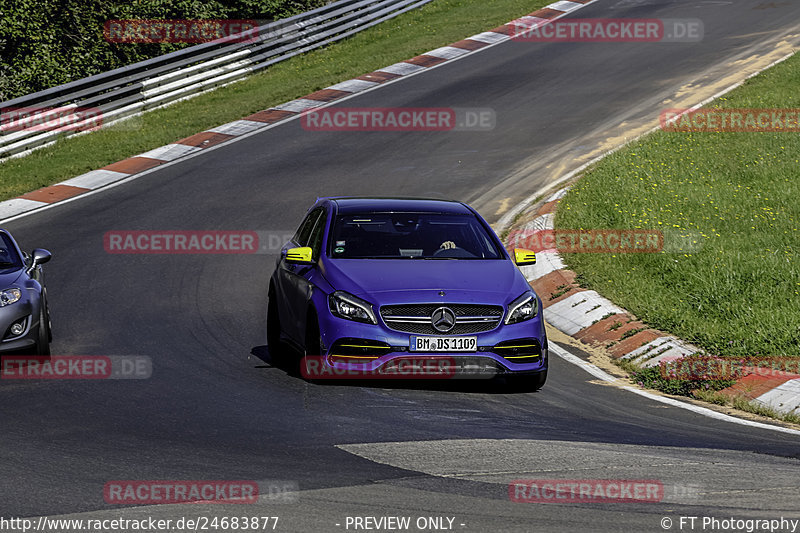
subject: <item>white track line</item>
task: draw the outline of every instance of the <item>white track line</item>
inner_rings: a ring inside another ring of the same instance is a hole
[[[190,153],[180,158],[137,173],[131,174],[126,178],[108,184],[86,193],[81,194],[53,203],[46,203],[35,209],[31,209],[21,212],[13,212],[6,216],[0,216],[0,225],[16,220],[86,198],[126,184],[132,181],[168,167],[225,147],[232,144],[295,120],[300,120],[303,115],[300,113],[273,123],[265,124],[259,128],[242,134],[197,152]],[[418,70],[378,84],[347,96],[325,103],[314,108],[319,109],[338,105],[345,101],[424,73],[453,63],[510,41],[513,37],[503,34],[499,34],[488,31],[464,38],[486,42],[489,46],[482,47],[440,63],[428,67],[424,67]],[[499,40],[481,40],[479,36],[485,36],[491,34],[503,38]],[[545,19],[550,23],[570,14],[565,12],[550,19]],[[591,0],[581,6],[586,7],[593,4],[599,0]],[[375,70],[384,71],[397,65],[397,64]],[[402,61],[400,63],[414,66],[413,64]],[[212,131],[217,128],[211,128],[203,131]],[[339,83],[354,81],[350,79]],[[504,25],[513,24],[512,20]],[[517,35],[525,32],[520,30]],[[286,102],[279,105],[284,105],[290,102]],[[224,124],[216,127],[227,126]],[[277,105],[269,109],[277,108]]]
[[[782,427],[743,419],[691,404],[674,399],[658,395],[630,386],[623,386],[622,389],[661,403],[691,411],[698,414],[719,420],[747,426],[770,430],[800,436],[800,430]],[[593,364],[589,363],[574,355],[555,343],[551,343],[549,350],[561,358],[581,368],[592,375],[604,381],[612,383],[618,383],[619,379],[612,376]]]

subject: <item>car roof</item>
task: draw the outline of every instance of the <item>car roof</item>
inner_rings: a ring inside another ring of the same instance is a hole
[[[327,199],[337,204],[339,214],[374,212],[430,212],[450,214],[472,214],[471,210],[461,202],[447,200],[424,198],[401,198],[379,197],[334,197]]]

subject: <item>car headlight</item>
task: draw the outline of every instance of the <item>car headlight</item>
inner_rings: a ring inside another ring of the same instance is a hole
[[[378,324],[371,304],[344,291],[337,291],[328,296],[330,312],[335,316],[355,321],[373,324]]]
[[[528,320],[534,318],[538,313],[538,302],[534,293],[530,292],[526,292],[518,298],[513,301],[508,307],[508,314],[505,323],[508,324],[512,324]]]
[[[20,299],[22,295],[22,291],[17,288],[12,288],[6,290],[0,291],[0,307],[12,304],[16,302]]]

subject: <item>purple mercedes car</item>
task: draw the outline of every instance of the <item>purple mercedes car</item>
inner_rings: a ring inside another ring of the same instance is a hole
[[[540,300],[516,265],[534,264],[536,255],[528,250],[516,249],[512,258],[486,221],[474,210],[462,202],[426,199],[333,197],[316,200],[291,240],[283,246],[270,282],[267,318],[267,340],[272,359],[288,357],[287,347],[300,354],[292,360],[314,361],[314,372],[302,372],[305,377],[369,375],[403,377],[499,376],[530,389],[539,389],[547,379],[548,347]]]

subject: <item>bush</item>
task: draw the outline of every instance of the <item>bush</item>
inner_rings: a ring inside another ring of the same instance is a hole
[[[168,2],[161,0],[138,0],[133,2],[120,0],[17,0],[0,3],[0,57],[4,58],[0,66],[0,101],[4,101],[144,60],[189,46],[189,44],[121,44],[107,42],[102,35],[105,21],[117,19],[254,19],[264,22],[297,14],[327,4],[327,0],[234,0],[216,1],[176,0]]]

